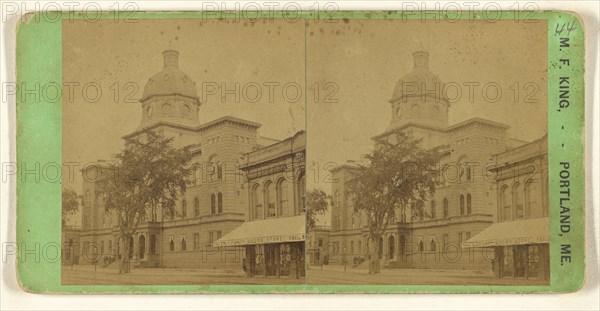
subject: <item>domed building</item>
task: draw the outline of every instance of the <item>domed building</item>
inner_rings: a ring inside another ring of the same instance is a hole
[[[401,77],[394,88],[390,102],[390,123],[383,133],[372,138],[376,146],[378,141],[394,139],[393,131],[402,131],[423,140],[422,146],[426,148],[440,147],[443,158],[438,167],[441,172],[438,178],[439,183],[434,194],[426,204],[426,213],[415,217],[408,209],[405,214],[397,213],[390,222],[384,235],[379,241],[370,241],[366,215],[356,214],[346,186],[355,174],[357,167],[349,164],[339,166],[334,169],[331,178],[340,182],[332,183],[331,226],[327,239],[322,237],[322,230],[309,235],[309,239],[315,239],[318,232],[320,240],[329,240],[330,246],[326,253],[310,244],[311,258],[326,258],[331,263],[368,267],[369,243],[379,243],[379,254],[383,267],[394,268],[457,269],[478,270],[491,275],[493,254],[486,254],[484,249],[464,247],[463,243],[498,221],[497,213],[498,205],[495,180],[485,165],[496,161],[495,156],[519,147],[527,149],[527,143],[507,136],[508,125],[480,118],[473,118],[456,124],[448,125],[450,104],[444,94],[442,80],[429,69],[429,53],[422,51],[413,52],[414,69]],[[537,202],[543,202],[543,191],[528,194]],[[538,217],[544,217],[547,207],[539,205]]]
[[[412,122],[428,126],[440,128],[445,128],[448,124],[448,113],[449,103],[444,94],[444,84],[439,77],[429,70],[429,53],[424,51],[418,51],[413,53],[414,61],[414,66],[413,70],[402,77],[397,83],[395,87],[390,101],[392,108],[392,116],[389,128],[390,129]]]
[[[163,53],[163,70],[153,75],[146,83],[140,101],[142,105],[142,120],[139,128],[146,127],[158,122],[166,122],[190,126],[198,126],[199,112],[200,102],[196,90],[196,83],[185,73],[179,69],[179,52],[174,50],[165,50]]]
[[[85,178],[83,186],[84,195],[82,211],[81,252],[83,258],[92,243],[100,250],[99,262],[108,264],[120,256],[130,256],[133,265],[143,267],[212,268],[228,267],[240,269],[244,249],[237,247],[215,248],[215,242],[245,222],[248,214],[248,186],[244,174],[240,169],[244,156],[252,151],[260,153],[263,148],[272,148],[280,141],[260,136],[258,132],[261,124],[238,118],[226,116],[201,124],[199,118],[201,103],[193,79],[179,68],[179,51],[167,50],[162,53],[163,57],[162,69],[147,80],[140,100],[142,119],[136,130],[122,137],[125,141],[134,139],[149,130],[174,138],[174,145],[178,147],[190,146],[195,158],[191,161],[200,165],[184,196],[177,203],[176,212],[172,214],[154,211],[140,223],[135,237],[128,244],[118,243],[119,232],[117,215],[105,212],[101,200],[97,199],[99,183],[92,182]],[[286,187],[287,196],[291,198],[297,197],[297,187]],[[285,209],[286,215],[300,215],[303,211]],[[81,264],[94,264],[86,259],[78,261]],[[86,174],[97,167],[89,167],[81,173]],[[128,254],[124,254],[124,248],[131,250]]]

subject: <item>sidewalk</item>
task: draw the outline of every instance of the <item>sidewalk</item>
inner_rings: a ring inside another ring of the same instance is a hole
[[[367,268],[352,268],[348,266],[344,272],[344,265],[324,265],[322,271],[320,266],[309,266],[307,273],[307,282],[310,284],[331,284],[339,285],[350,284],[355,285],[360,284],[383,285],[483,285],[487,286],[492,285],[547,285],[547,281],[516,279],[500,279],[493,276],[493,271],[465,270],[416,269],[381,269],[381,273],[377,274],[369,274]]]
[[[93,265],[74,265],[72,270],[70,266],[63,266],[61,280],[63,285],[164,285],[180,285],[184,284],[189,285],[211,285],[234,284],[267,284],[271,285],[282,284],[304,284],[304,278],[296,279],[283,276],[279,278],[275,277],[267,277],[259,276],[250,278],[246,276],[242,270],[224,269],[195,269],[173,268],[132,268],[130,273],[123,274],[119,274],[117,267],[112,265],[106,268],[97,267],[96,272]]]

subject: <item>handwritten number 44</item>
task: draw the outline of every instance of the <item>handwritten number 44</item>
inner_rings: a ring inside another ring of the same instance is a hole
[[[569,36],[572,31],[576,29],[576,24],[574,19],[572,22],[559,23],[556,25],[555,36],[559,36],[562,35],[566,30],[566,36]]]

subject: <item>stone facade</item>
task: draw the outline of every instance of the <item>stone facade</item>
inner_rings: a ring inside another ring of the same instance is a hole
[[[497,178],[496,184],[497,198],[495,225],[510,226],[515,231],[528,229],[533,234],[529,236],[523,235],[517,240],[509,239],[499,230],[492,229],[496,236],[497,241],[492,241],[495,251],[494,272],[497,277],[532,279],[548,281],[550,277],[548,211],[548,140],[546,135],[538,140],[514,149],[495,155],[496,166],[491,170]],[[476,235],[474,240],[479,239]]]
[[[214,242],[243,223],[247,218],[248,190],[244,176],[239,168],[244,154],[271,144],[275,141],[258,135],[260,124],[233,117],[226,116],[204,124],[199,124],[200,102],[195,89],[195,83],[178,68],[179,52],[167,49],[164,53],[164,69],[148,80],[140,100],[142,108],[142,121],[135,131],[123,137],[125,141],[135,138],[148,130],[173,138],[175,147],[191,146],[194,156],[192,161],[200,165],[185,194],[179,201],[174,215],[163,215],[163,211],[153,211],[141,224],[133,241],[117,243],[119,234],[116,215],[106,212],[98,194],[100,190],[98,180],[111,175],[106,162],[100,162],[81,171],[84,176],[82,218],[81,251],[86,260],[80,260],[81,264],[91,263],[108,264],[124,254],[123,249],[131,249],[132,264],[147,267],[178,267],[182,268],[205,267],[238,267],[242,257],[240,248],[214,248]]]
[[[285,140],[245,154],[243,159],[241,169],[246,173],[248,194],[247,215],[246,221],[250,224],[260,223],[264,227],[280,228],[280,230],[272,232],[266,228],[257,232],[242,232],[243,236],[252,239],[242,244],[245,249],[244,260],[244,268],[248,276],[262,275],[266,276],[273,275],[299,278],[305,275],[304,263],[305,237],[305,213],[306,177],[305,173],[306,139],[305,131],[302,131]],[[300,228],[292,227],[299,223]],[[244,226],[237,230],[246,230]],[[228,239],[227,235],[224,240]]]
[[[441,92],[443,84],[438,77],[428,70],[428,52],[414,52],[415,69],[398,81],[391,100],[391,123],[383,133],[374,137],[375,147],[380,140],[392,139],[391,131],[400,130],[422,140],[424,148],[441,147],[442,159],[439,168],[439,184],[434,194],[426,204],[426,214],[416,218],[408,211],[404,214],[399,212],[390,223],[383,238],[377,242],[381,246],[379,256],[383,261],[384,266],[402,268],[429,268],[491,270],[493,257],[486,250],[475,248],[463,248],[462,243],[491,225],[496,213],[497,200],[495,186],[495,176],[489,172],[489,164],[495,164],[494,155],[510,150],[526,143],[507,137],[507,125],[477,117],[454,125],[447,124],[451,105]],[[330,262],[360,265],[368,258],[369,242],[366,216],[355,214],[346,186],[356,169],[354,165],[342,165],[332,171],[335,182],[332,186],[330,249],[329,254]]]

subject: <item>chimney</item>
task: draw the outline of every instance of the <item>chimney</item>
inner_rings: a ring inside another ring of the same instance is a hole
[[[178,68],[178,62],[179,52],[175,50],[164,50],[163,53],[164,67],[173,67]]]
[[[414,61],[414,68],[421,68],[428,69],[428,65],[429,53],[425,51],[417,51],[413,53]]]

